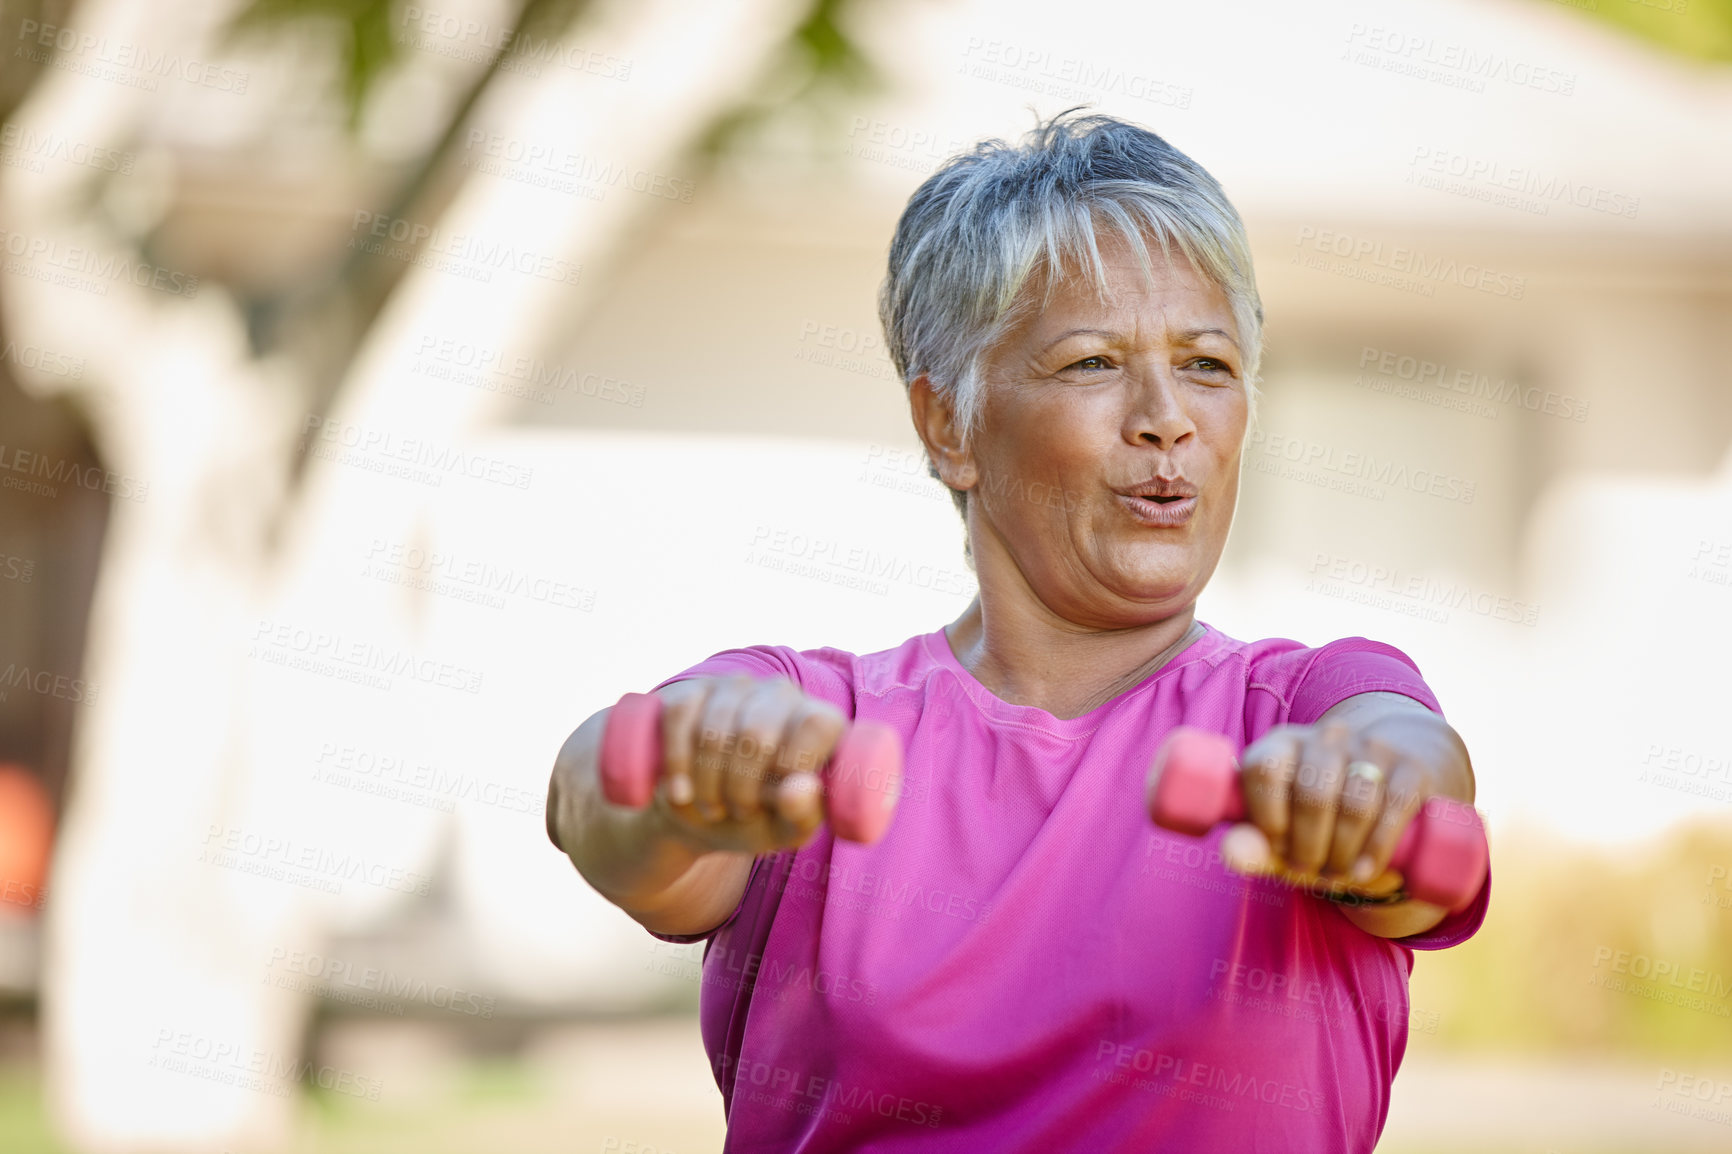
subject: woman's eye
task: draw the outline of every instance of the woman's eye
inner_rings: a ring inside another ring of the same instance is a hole
[[[1232,373],[1231,367],[1223,361],[1213,358],[1197,358],[1191,362],[1192,367],[1201,369],[1208,372],[1219,372]]]
[[[1084,358],[1070,365],[1070,369],[1095,370],[1104,370],[1112,367],[1106,357],[1097,355]]]

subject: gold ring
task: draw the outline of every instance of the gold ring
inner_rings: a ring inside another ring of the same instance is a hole
[[[1366,760],[1356,760],[1349,764],[1346,771],[1348,778],[1362,778],[1368,781],[1374,786],[1381,784],[1385,777],[1384,771],[1374,763]]]

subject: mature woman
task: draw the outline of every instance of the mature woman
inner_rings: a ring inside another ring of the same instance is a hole
[[[951,161],[916,191],[893,237],[880,313],[919,437],[962,512],[980,595],[954,623],[877,654],[762,646],[722,652],[659,685],[664,753],[655,802],[638,812],[604,802],[595,766],[606,710],[582,723],[562,749],[550,783],[549,833],[593,886],[664,941],[706,941],[701,1032],[726,1104],[730,1151],[955,1150],[1371,1151],[1406,1042],[1410,951],[1458,944],[1484,920],[1490,882],[1460,914],[1404,898],[1387,862],[1402,830],[1428,795],[1473,801],[1470,759],[1411,660],[1393,647],[1354,637],[1312,649],[1290,640],[1237,641],[1195,619],[1194,604],[1220,558],[1233,513],[1260,352],[1261,312],[1242,223],[1215,180],[1158,136],[1110,117],[1063,114],[1014,147],[990,141]],[[1141,805],[1154,750],[1178,723],[1213,729],[1239,745],[1249,823],[1198,841],[1156,830]],[[850,718],[890,724],[906,743],[906,777],[890,832],[870,847],[836,840],[824,824],[815,776]]]

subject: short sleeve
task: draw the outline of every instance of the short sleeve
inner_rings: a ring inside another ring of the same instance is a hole
[[[799,684],[800,680],[796,655],[782,647],[764,646],[754,646],[721,651],[676,674],[666,678],[653,688],[659,689],[676,682],[702,677],[723,677],[742,674],[758,678],[784,677]]]
[[[796,651],[784,646],[757,645],[722,651],[658,683],[654,688],[658,689],[678,681],[702,677],[724,677],[742,674],[763,679],[782,677],[792,681],[806,693],[837,705],[848,716],[853,717],[853,655],[839,650],[823,649]]]
[[[1423,933],[1393,940],[1395,944],[1416,950],[1441,950],[1461,944],[1477,933],[1484,921],[1488,910],[1491,887],[1491,872],[1488,865],[1486,877],[1473,901],[1461,911],[1449,914],[1438,925]]]
[[[1393,646],[1360,637],[1348,637],[1311,650],[1292,642],[1276,642],[1253,660],[1248,688],[1272,696],[1278,704],[1272,723],[1313,724],[1333,706],[1356,695],[1369,692],[1395,692],[1412,698],[1441,716],[1441,706],[1421,676],[1417,665],[1408,655]],[[1247,693],[1248,706],[1255,695]]]

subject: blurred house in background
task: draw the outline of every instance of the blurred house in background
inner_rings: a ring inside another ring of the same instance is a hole
[[[928,3],[594,4],[572,24],[526,38],[505,5],[396,6],[387,31],[402,59],[350,139],[311,60],[255,41],[211,49],[226,8],[105,3],[13,20],[44,79],[4,130],[5,340],[81,358],[78,379],[4,364],[32,392],[80,397],[105,468],[149,495],[113,503],[87,663],[66,609],[90,597],[105,508],[85,492],[32,497],[0,548],[36,561],[31,586],[0,584],[0,663],[33,661],[104,687],[83,717],[40,979],[57,1115],[87,1149],[204,1148],[280,1135],[301,1066],[310,1014],[423,1014],[509,1049],[553,1017],[694,1005],[696,955],[659,946],[589,890],[544,838],[541,804],[554,751],[582,717],[721,648],[761,642],[871,651],[953,619],[974,593],[948,494],[926,475],[873,309],[889,236],[910,191],[952,153],[1080,103],[1151,126],[1215,173],[1248,220],[1268,322],[1261,416],[1249,442],[1236,532],[1200,616],[1236,636],[1378,637],[1414,656],[1472,746],[1494,838],[1519,825],[1611,849],[1728,812],[1732,759],[1719,648],[1732,616],[1732,87],[1722,69],[1677,64],[1558,5],[1533,2],[1160,5]],[[798,73],[776,63],[832,7],[884,82],[754,121],[713,158],[699,146]],[[0,729],[53,788],[68,726],[28,695],[7,694]],[[264,1056],[266,1094],[200,1074],[223,1051]],[[481,92],[438,168],[417,161],[470,92]],[[7,920],[7,957],[34,957],[34,920]],[[112,58],[127,44],[177,56],[165,72]],[[80,459],[76,432],[55,429],[56,459]]]

